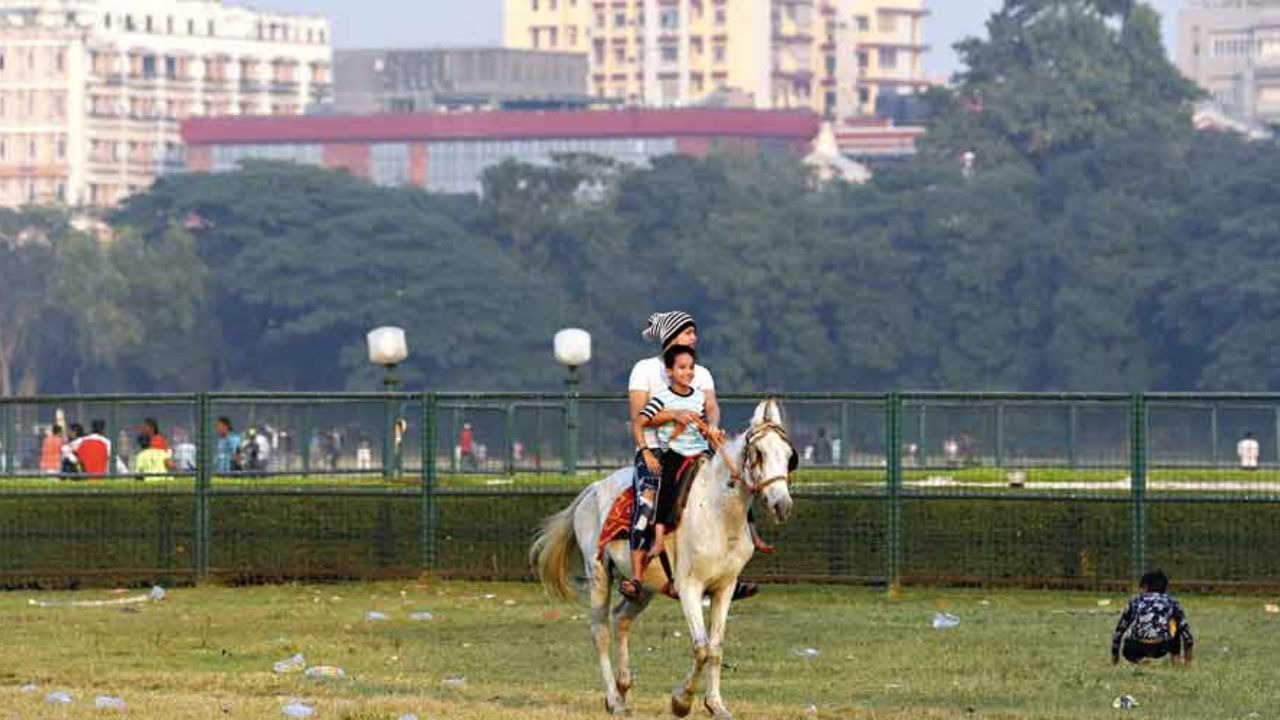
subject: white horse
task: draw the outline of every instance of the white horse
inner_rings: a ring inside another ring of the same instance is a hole
[[[778,404],[771,398],[758,404],[747,432],[726,442],[711,462],[704,463],[688,489],[688,498],[679,526],[665,543],[693,648],[693,665],[687,676],[671,693],[671,711],[680,718],[689,713],[696,686],[705,667],[708,675],[705,707],[717,718],[732,718],[721,697],[720,684],[725,623],[739,575],[754,551],[747,523],[747,510],[754,497],[759,497],[778,523],[785,522],[793,509],[787,481],[798,460],[785,430]],[[626,714],[625,697],[632,684],[628,650],[630,625],[666,580],[661,563],[650,563],[644,581],[646,591],[638,603],[625,598],[613,609],[611,633],[609,603],[615,576],[632,576],[628,539],[624,537],[608,542],[602,554],[598,549],[599,536],[615,499],[632,485],[632,468],[622,469],[586,488],[567,508],[546,519],[530,551],[544,587],[557,596],[570,601],[576,595],[568,573],[576,545],[585,565],[591,608],[591,632],[604,683],[606,710],[615,715]],[[703,615],[702,599],[705,593],[711,596],[709,631]],[[612,635],[616,635],[617,667],[613,667],[610,648]]]

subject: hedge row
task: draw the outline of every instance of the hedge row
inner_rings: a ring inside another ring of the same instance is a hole
[[[907,582],[1036,585],[1104,586],[1128,583],[1132,556],[1130,506],[1122,501],[1103,500],[935,497],[906,499],[903,505],[903,573]],[[321,495],[214,495],[210,509],[210,563],[214,576],[232,582],[413,576],[420,571],[423,547],[420,498],[412,495],[325,496]],[[0,496],[0,583],[9,586],[182,582],[195,578],[195,500],[190,494],[138,494]],[[1268,585],[1280,582],[1280,503],[1220,501],[1216,502],[1154,502],[1148,505],[1147,559],[1183,582]],[[798,495],[795,516],[785,528],[762,522],[764,533],[780,548],[775,556],[757,556],[748,570],[754,577],[883,582],[888,562],[886,499]],[[528,577],[527,546],[540,519],[566,505],[572,495],[512,494],[448,495],[439,498],[438,569],[442,573],[494,577]]]

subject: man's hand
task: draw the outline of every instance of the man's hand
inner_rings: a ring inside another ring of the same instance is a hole
[[[661,475],[661,465],[654,452],[649,449],[645,449],[642,453],[642,458],[650,472],[656,475]]]

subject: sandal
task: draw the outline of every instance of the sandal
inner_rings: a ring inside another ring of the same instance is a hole
[[[775,546],[769,544],[762,539],[756,538],[758,539],[753,540],[753,544],[756,551],[762,554],[769,555],[774,554],[776,550]]]
[[[679,595],[671,581],[666,581],[661,590],[662,594],[672,599],[676,600],[680,599]]]
[[[641,602],[644,592],[643,585],[639,580],[632,578],[622,578],[619,583],[619,593],[625,598],[634,602]]]
[[[757,583],[745,581],[738,581],[732,597],[734,601],[747,599],[753,597],[760,591],[760,587]]]

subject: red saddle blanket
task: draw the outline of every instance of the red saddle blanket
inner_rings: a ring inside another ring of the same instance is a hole
[[[634,488],[628,488],[615,499],[606,518],[598,543],[598,551],[602,558],[607,544],[616,539],[629,537],[635,498]]]
[[[617,538],[630,538],[630,532],[635,500],[635,492],[633,487],[625,490],[616,498],[607,516],[598,541],[598,554],[603,557],[605,546]],[[696,456],[685,459],[676,474],[677,483],[682,490],[676,504],[676,522],[668,531],[673,531],[678,524],[682,509],[687,497],[685,491],[704,460],[706,456]]]

